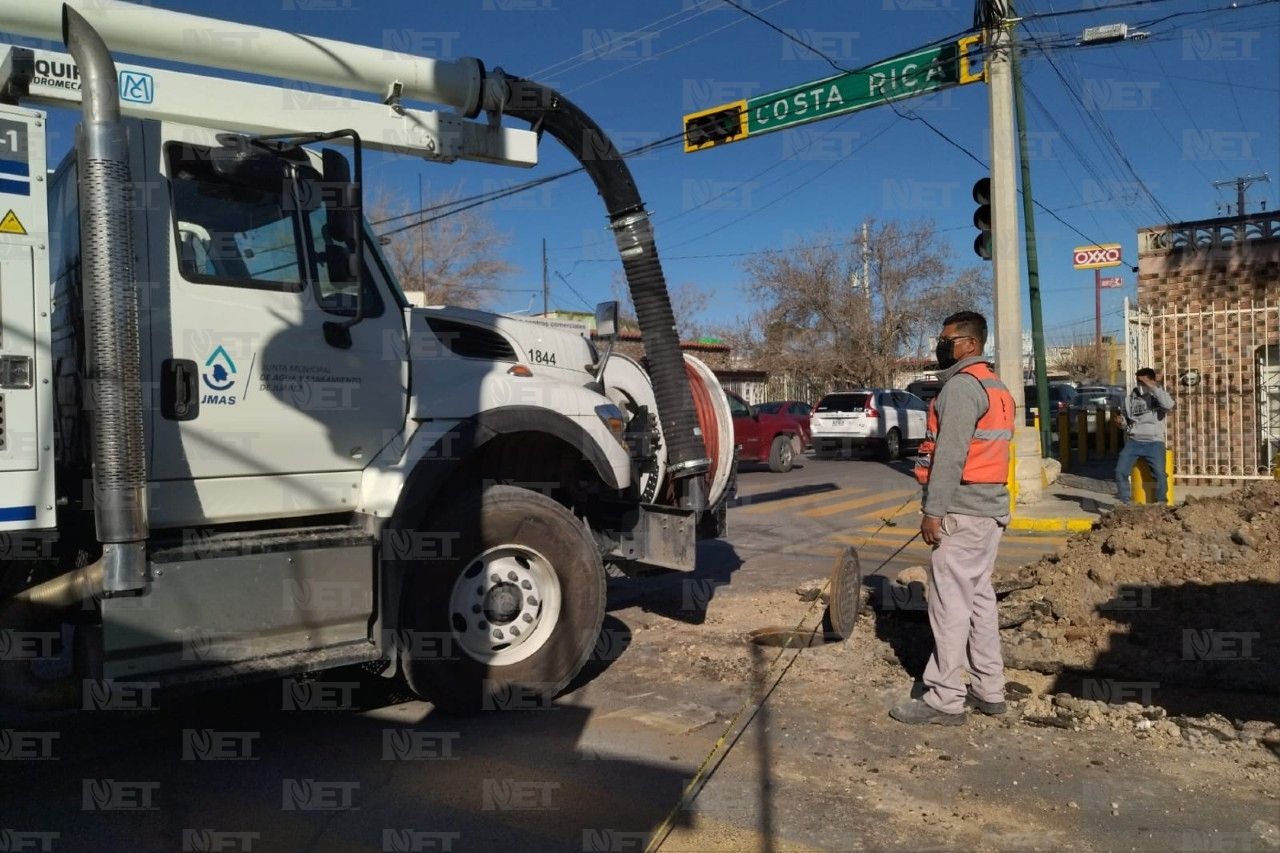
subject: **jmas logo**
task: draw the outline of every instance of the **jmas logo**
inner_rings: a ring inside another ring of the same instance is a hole
[[[206,388],[215,393],[205,393],[201,395],[201,403],[208,405],[235,405],[238,397],[231,392],[236,384],[237,366],[223,345],[218,345],[205,361],[201,377]]]

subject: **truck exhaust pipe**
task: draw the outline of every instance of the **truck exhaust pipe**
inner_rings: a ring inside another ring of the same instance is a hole
[[[147,589],[146,543],[148,535],[137,285],[134,276],[129,164],[126,131],[121,119],[116,67],[106,45],[81,14],[65,4],[62,8],[63,40],[79,66],[83,97],[82,121],[77,129],[82,273],[89,386],[93,403],[93,489],[96,533],[103,546],[103,590],[106,595]]]
[[[547,132],[573,154],[594,183],[605,204],[639,322],[663,432],[668,445],[668,471],[677,486],[677,502],[683,508],[700,511],[707,507],[707,475],[710,465],[693,402],[667,287],[655,243],[652,225],[627,164],[606,134],[588,115],[557,92],[541,84],[505,74],[497,68],[485,79],[484,108],[527,120],[536,130]]]
[[[0,621],[10,649],[30,638],[52,635],[62,621],[103,596],[104,559],[71,571],[20,592],[0,603]],[[47,679],[39,677],[32,668],[32,661],[19,654],[0,655],[0,704],[28,711],[61,710],[76,706],[83,679],[100,677],[96,672],[78,672],[67,678]]]

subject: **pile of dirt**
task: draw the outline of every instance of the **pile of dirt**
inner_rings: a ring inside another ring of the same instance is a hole
[[[1098,681],[1094,698],[1113,701],[1133,697],[1100,695],[1109,692],[1138,689],[1132,684],[1185,684],[1255,692],[1280,692],[1280,633],[1269,629],[1280,610],[1280,483],[1266,480],[1219,497],[1187,500],[1184,505],[1122,508],[1104,517],[1094,530],[1071,538],[1062,551],[1023,568],[996,574],[997,589],[1013,590],[1000,599],[1000,613],[1007,666],[1052,673],[1070,670],[1127,678],[1132,682]]]

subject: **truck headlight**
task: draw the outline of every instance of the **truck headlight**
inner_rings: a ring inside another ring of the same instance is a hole
[[[626,427],[626,418],[623,412],[614,404],[605,404],[595,407],[594,411],[621,446],[626,446],[624,434]]]

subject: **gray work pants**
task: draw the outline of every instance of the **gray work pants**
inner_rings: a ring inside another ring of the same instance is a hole
[[[948,513],[942,520],[942,542],[932,551],[928,611],[935,647],[924,672],[925,702],[936,710],[948,713],[962,713],[966,692],[962,672],[967,668],[971,676],[971,689],[978,699],[993,702],[1003,701],[1005,684],[996,601],[991,579],[999,542],[1009,516],[998,519]]]

